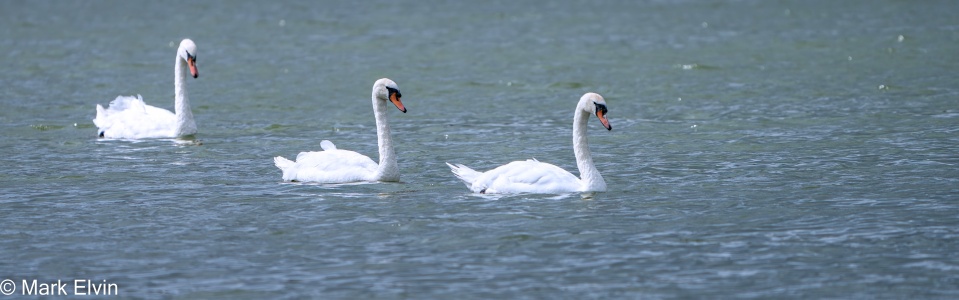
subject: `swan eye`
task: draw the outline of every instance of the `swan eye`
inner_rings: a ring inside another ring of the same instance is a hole
[[[600,112],[604,115],[606,115],[608,110],[607,111],[607,107],[603,104],[595,103],[594,101],[594,104],[596,108],[596,112]]]
[[[390,87],[386,87],[388,91],[389,94],[395,94],[398,98],[402,98],[401,92],[397,89]]]

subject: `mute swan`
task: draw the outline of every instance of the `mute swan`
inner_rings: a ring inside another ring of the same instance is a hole
[[[97,115],[93,121],[98,128],[98,136],[102,138],[134,139],[147,138],[174,138],[192,135],[198,132],[190,106],[186,88],[185,78],[187,70],[183,65],[189,66],[189,71],[193,78],[198,78],[196,63],[196,45],[191,39],[183,39],[179,45],[174,68],[175,74],[175,113],[146,104],[140,95],[136,97],[128,96],[119,96],[109,104],[106,109],[97,103]]]
[[[590,114],[595,114],[606,129],[611,131],[611,127],[606,117],[607,108],[603,97],[595,93],[586,93],[580,99],[575,110],[573,124],[573,148],[581,179],[557,166],[532,159],[524,161],[515,161],[485,172],[479,172],[460,164],[448,164],[455,176],[464,181],[471,191],[479,193],[539,193],[552,194],[576,192],[604,192],[607,188],[605,181],[594,165],[588,146],[586,134],[586,124]]]
[[[381,78],[374,83],[372,91],[372,100],[374,116],[376,121],[379,155],[379,164],[375,163],[371,158],[353,151],[337,149],[333,143],[327,140],[321,141],[320,146],[324,151],[302,152],[297,155],[295,162],[280,156],[274,158],[275,165],[282,170],[282,179],[286,181],[314,182],[323,183],[343,183],[367,181],[376,181],[397,182],[400,177],[387,118],[387,101],[392,102],[403,114],[407,111],[401,101],[401,94],[396,83],[387,78]]]

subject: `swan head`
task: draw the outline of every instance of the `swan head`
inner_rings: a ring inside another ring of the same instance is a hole
[[[198,71],[196,65],[197,48],[194,42],[190,39],[185,39],[180,42],[178,52],[178,56],[182,59],[187,62],[191,74],[194,78],[198,78]]]
[[[388,101],[394,104],[398,109],[404,113],[407,111],[401,100],[401,93],[396,83],[388,78],[383,78],[375,81],[373,88],[373,96],[380,101]]]
[[[608,111],[604,98],[599,94],[590,92],[583,95],[580,100],[580,105],[583,110],[591,114],[596,115],[603,125],[607,130],[611,130],[611,126],[606,116]]]

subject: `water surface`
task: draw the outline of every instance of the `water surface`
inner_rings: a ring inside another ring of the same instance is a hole
[[[0,3],[0,124],[4,138],[0,143],[0,279],[70,280],[80,278],[118,283],[121,296],[140,298],[560,298],[667,298],[690,297],[785,298],[954,298],[959,296],[959,116],[955,70],[959,69],[959,7],[952,1],[625,1],[528,3],[524,2],[362,1],[358,3],[260,2],[87,2],[33,1]],[[571,147],[572,108],[587,91],[602,93],[609,104],[612,132],[590,119],[590,149],[611,190],[593,195],[519,195],[496,197],[470,194],[443,163],[463,163],[481,171],[531,156],[577,173]],[[403,179],[400,183],[329,185],[283,183],[271,157],[319,149],[320,139],[375,157],[376,143],[369,93],[372,82],[386,76],[399,83],[409,113],[389,112]],[[194,142],[97,140],[93,108],[120,95],[142,94],[147,103],[171,110],[175,43],[188,36],[197,42],[200,77],[188,83],[199,131]]]

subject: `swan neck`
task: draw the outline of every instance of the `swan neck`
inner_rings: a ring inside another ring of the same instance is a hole
[[[377,171],[375,175],[374,181],[398,181],[400,177],[392,140],[391,133],[387,118],[387,112],[388,108],[386,102],[378,99],[374,93],[372,99],[377,131],[377,137],[379,153],[379,163]]]
[[[584,109],[577,109],[574,116],[573,129],[573,147],[578,169],[580,173],[580,178],[583,183],[584,191],[606,191],[606,184],[602,176],[595,166],[589,148],[586,134],[587,124],[589,117],[589,113],[584,113]]]
[[[174,108],[176,120],[175,137],[191,135],[196,133],[196,127],[189,101],[186,84],[186,79],[188,71],[185,60],[177,54],[175,65],[175,78],[174,82],[175,88],[175,104]]]

